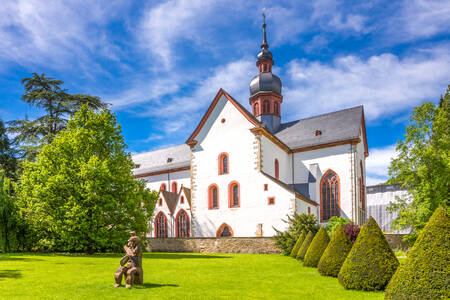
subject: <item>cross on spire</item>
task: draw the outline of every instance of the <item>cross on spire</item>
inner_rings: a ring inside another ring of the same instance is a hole
[[[266,23],[265,8],[263,8],[263,14],[262,12],[263,20],[263,26],[262,24],[263,30],[263,43],[261,44],[261,48],[263,48],[267,49],[269,46],[267,42],[266,33]]]

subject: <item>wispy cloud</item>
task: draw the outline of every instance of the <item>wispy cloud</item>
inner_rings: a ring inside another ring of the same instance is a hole
[[[366,186],[374,185],[383,183],[388,180],[388,168],[390,164],[391,159],[396,157],[396,145],[389,145],[389,146],[378,148],[374,148],[370,149],[370,155],[366,161]]]
[[[402,58],[389,53],[372,56],[365,60],[353,55],[337,58],[330,65],[316,61],[296,60],[291,62],[288,67],[285,96],[290,101],[285,104],[290,118],[296,118],[308,115],[317,114],[318,111],[325,112],[363,104],[365,108],[366,116],[368,120],[387,117],[418,104],[422,101],[435,99],[446,86],[450,77],[450,55],[447,44],[441,47],[433,49],[425,49],[415,54]]]

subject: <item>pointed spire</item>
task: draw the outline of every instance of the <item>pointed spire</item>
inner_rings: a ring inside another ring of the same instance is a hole
[[[266,25],[265,16],[266,18],[265,13],[265,8],[263,8],[263,14],[262,12],[263,20],[263,26],[262,24],[263,30],[263,43],[261,44],[261,48],[267,49],[269,46],[267,42],[266,35]]]

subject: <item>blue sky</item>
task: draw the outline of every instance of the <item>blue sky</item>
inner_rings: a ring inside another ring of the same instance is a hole
[[[261,10],[266,7],[268,40],[275,61],[274,73],[283,81],[282,119],[288,121],[364,104],[370,155],[367,161],[368,185],[386,180],[386,167],[395,152],[395,142],[402,137],[407,118],[413,107],[426,100],[437,101],[450,82],[450,2],[414,0],[396,1],[346,1],[330,0],[308,1],[242,1],[238,0],[140,1],[69,1],[9,0],[0,5],[0,119],[7,121],[27,116],[34,118],[40,113],[19,100],[23,90],[19,80],[35,72],[63,80],[69,92],[96,95],[108,102],[119,120],[130,151],[140,152],[183,143],[195,127],[219,88],[223,88],[248,108],[249,81],[257,72],[255,62],[261,41]]]

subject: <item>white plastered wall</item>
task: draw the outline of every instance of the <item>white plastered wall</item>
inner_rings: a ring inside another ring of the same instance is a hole
[[[146,187],[150,189],[159,191],[161,184],[166,184],[167,190],[171,191],[172,184],[174,181],[177,182],[177,193],[179,193],[182,185],[189,188],[190,186],[190,173],[189,169],[184,171],[180,171],[155,175],[141,178],[147,181]]]

